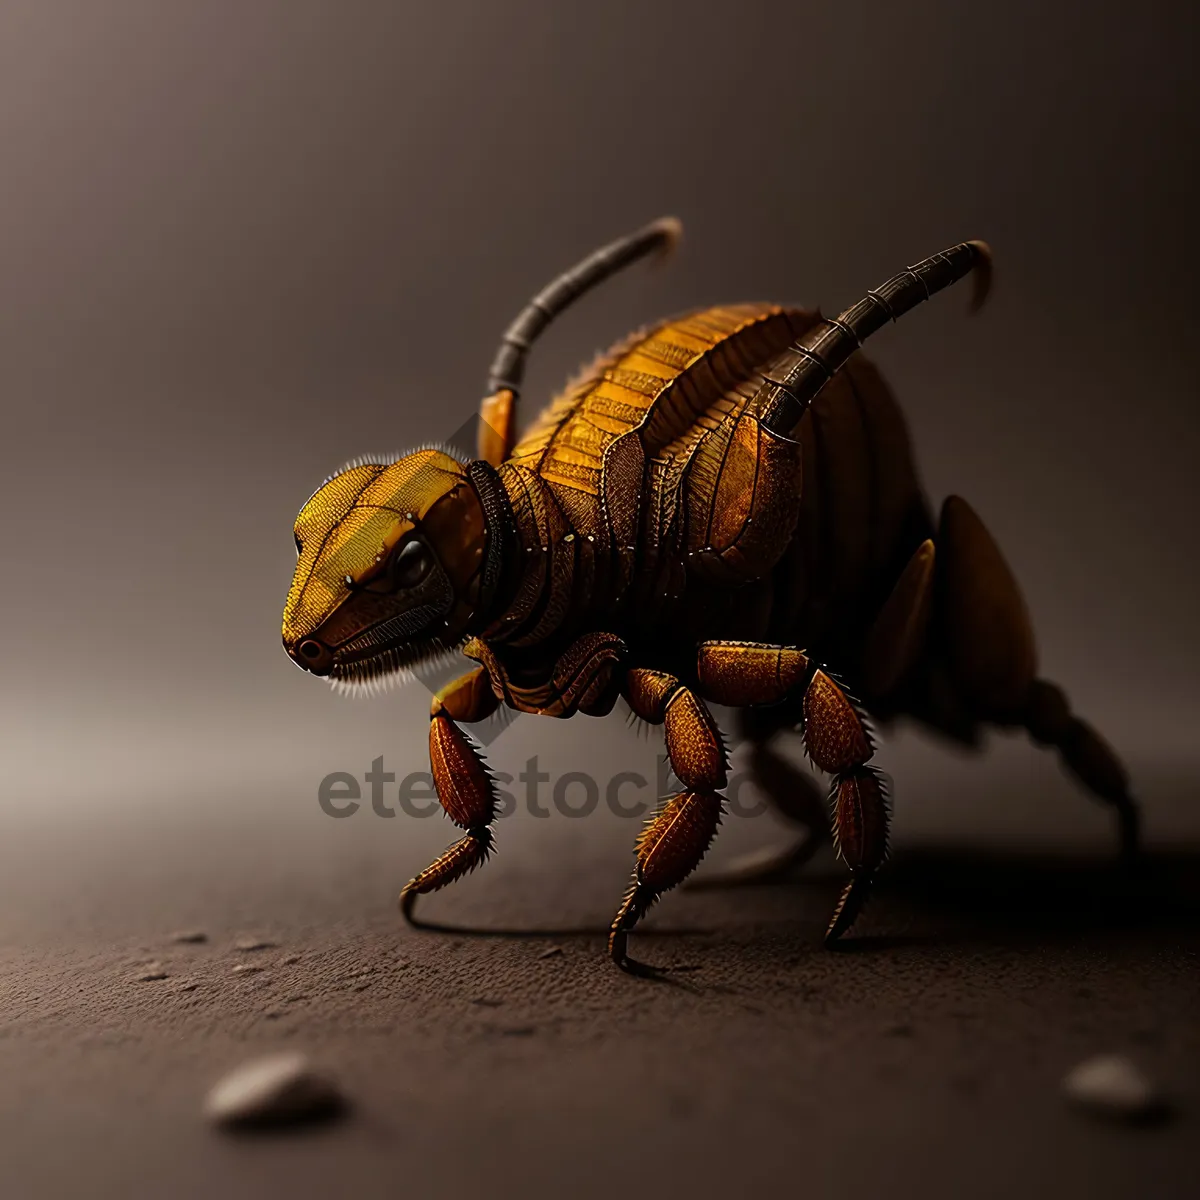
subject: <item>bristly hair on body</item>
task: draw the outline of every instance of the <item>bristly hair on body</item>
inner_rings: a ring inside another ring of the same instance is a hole
[[[388,467],[411,455],[427,450],[434,450],[443,453],[461,464],[467,465],[462,450],[454,447],[445,442],[430,441],[422,443],[402,452],[386,454],[382,453],[368,453],[359,455],[344,463],[322,481],[322,487],[338,476],[349,470],[364,466],[375,466]]]

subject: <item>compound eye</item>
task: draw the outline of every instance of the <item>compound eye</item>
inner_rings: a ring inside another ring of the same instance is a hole
[[[431,553],[421,541],[413,539],[404,546],[396,557],[393,570],[393,577],[400,587],[411,588],[417,585],[427,576],[433,565],[433,558]]]

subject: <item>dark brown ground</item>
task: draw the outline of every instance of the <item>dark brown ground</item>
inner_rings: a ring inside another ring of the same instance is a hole
[[[332,822],[302,806],[199,809],[156,822],[136,807],[119,829],[76,821],[71,837],[35,823],[3,845],[0,933],[0,1105],[6,1196],[533,1195],[1090,1196],[1195,1196],[1200,924],[1199,852],[1153,854],[1138,880],[1108,866],[1095,814],[1070,807],[1066,785],[1049,789],[1051,812],[1095,835],[1078,853],[1019,848],[992,830],[991,845],[903,843],[856,942],[837,954],[817,948],[837,883],[833,863],[819,859],[802,880],[779,887],[673,895],[656,913],[635,951],[676,968],[666,984],[627,979],[602,959],[603,931],[628,862],[629,821],[517,820],[502,831],[504,851],[482,874],[428,903],[427,913],[450,921],[546,932],[484,939],[408,931],[390,906],[400,878],[448,834],[444,824],[373,820]],[[341,1124],[281,1135],[236,1138],[209,1130],[199,1115],[205,1088],[228,1067],[278,1046],[305,1048],[339,1075],[355,1109]],[[1109,1127],[1068,1110],[1059,1093],[1061,1075],[1084,1056],[1128,1051],[1176,1098],[1177,1118],[1160,1128]],[[1040,806],[981,766],[973,801]],[[771,821],[729,821],[723,850],[778,838]],[[209,934],[207,945],[172,945],[171,932],[197,926]],[[277,947],[245,953],[232,944],[246,933],[270,938]],[[1160,814],[1182,801],[1178,783],[1159,782]],[[162,962],[167,980],[137,981],[147,960]],[[262,973],[233,975],[237,962],[262,964]]]

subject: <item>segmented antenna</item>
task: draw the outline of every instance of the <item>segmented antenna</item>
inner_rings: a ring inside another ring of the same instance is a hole
[[[791,434],[818,393],[872,333],[973,271],[977,271],[970,310],[977,311],[985,301],[992,281],[991,252],[985,241],[967,241],[908,267],[836,317],[819,320],[771,364],[771,369],[751,404],[760,414],[762,423],[772,431],[786,436]]]
[[[534,297],[507,329],[491,366],[488,383],[488,393],[493,395],[507,388],[516,399],[523,379],[526,359],[533,343],[554,319],[580,297],[623,268],[656,251],[668,254],[682,235],[682,224],[675,217],[664,217],[623,238],[604,246],[555,279]]]

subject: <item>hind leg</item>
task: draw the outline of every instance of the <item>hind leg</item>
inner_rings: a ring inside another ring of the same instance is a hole
[[[1065,766],[1092,794],[1115,811],[1123,855],[1132,858],[1139,846],[1139,813],[1130,794],[1127,774],[1111,747],[1086,723],[1072,714],[1061,688],[1036,678],[1037,656],[1030,619],[1016,580],[989,532],[967,502],[952,496],[943,505],[937,543],[937,597],[948,667],[957,693],[970,713],[1004,726],[1024,726],[1038,743],[1056,747]]]
[[[1122,856],[1128,861],[1135,859],[1140,848],[1140,816],[1138,808],[1130,793],[1127,773],[1111,747],[1089,724],[1071,713],[1068,700],[1060,687],[1040,679],[1031,684],[1022,722],[1037,743],[1056,748],[1066,769],[1099,799],[1115,809]]]

